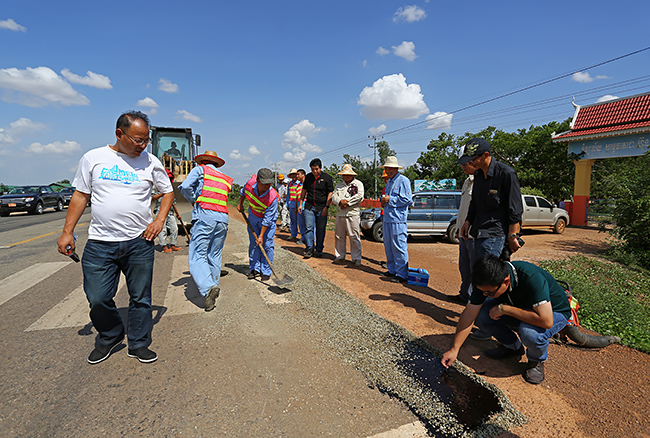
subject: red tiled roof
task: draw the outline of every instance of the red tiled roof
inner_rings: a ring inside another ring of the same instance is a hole
[[[629,97],[612,101],[580,107],[577,111],[571,131],[562,134],[554,138],[555,139],[584,136],[647,127],[650,129],[650,93]]]

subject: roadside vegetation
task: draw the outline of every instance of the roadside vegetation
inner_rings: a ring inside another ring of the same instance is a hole
[[[577,255],[568,259],[543,261],[539,264],[557,279],[569,282],[573,295],[579,300],[580,308],[578,314],[580,325],[603,335],[613,335],[621,337],[622,344],[650,354],[650,273],[646,271],[636,271],[624,266],[591,258],[581,255]]]

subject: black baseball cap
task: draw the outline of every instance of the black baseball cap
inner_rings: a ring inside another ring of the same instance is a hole
[[[469,142],[465,144],[461,150],[461,154],[458,160],[459,164],[463,165],[468,163],[478,156],[482,155],[486,152],[490,152],[491,148],[490,144],[484,139],[480,138],[472,138]]]

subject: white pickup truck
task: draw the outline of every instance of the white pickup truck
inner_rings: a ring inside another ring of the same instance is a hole
[[[543,197],[531,195],[522,195],[523,207],[522,228],[552,228],[553,232],[557,234],[562,234],[569,223],[569,215],[567,211],[552,204]]]

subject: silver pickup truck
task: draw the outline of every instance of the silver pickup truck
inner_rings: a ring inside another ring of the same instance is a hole
[[[424,191],[413,193],[413,204],[410,209],[407,219],[407,229],[409,235],[433,235],[444,236],[452,243],[458,243],[457,231],[458,233],[457,218],[461,192],[457,191]],[[567,211],[553,205],[543,197],[531,195],[522,195],[523,210],[522,228],[551,228],[554,233],[562,234],[569,223],[569,216]],[[381,208],[373,208],[361,211],[360,222],[360,229],[366,237],[379,242],[383,241]]]

